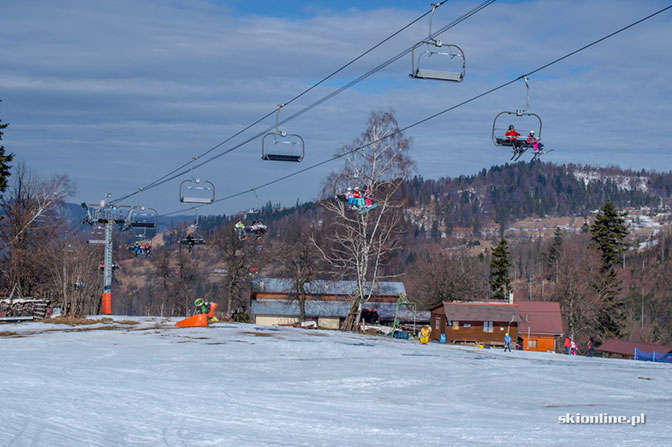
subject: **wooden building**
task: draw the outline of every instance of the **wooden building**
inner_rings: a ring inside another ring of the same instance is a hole
[[[508,332],[512,339],[512,346],[517,340],[517,328],[520,321],[518,306],[507,302],[493,301],[483,302],[444,302],[433,307],[430,311],[430,322],[432,330],[431,336],[432,340],[440,340],[441,334],[445,334],[445,340],[449,343],[461,343],[493,345],[500,346],[504,344],[504,335]]]
[[[559,303],[555,302],[533,301],[523,301],[518,303],[521,322],[518,328],[518,335],[523,341],[523,349],[528,350],[545,352],[549,351],[556,352],[561,345],[558,341],[563,333],[562,316]]]
[[[607,357],[611,357],[629,359],[634,359],[635,353],[635,348],[648,353],[655,352],[663,354],[667,354],[672,353],[672,346],[664,345],[652,344],[634,341],[627,341],[613,338],[605,341],[597,350],[604,353]]]
[[[251,299],[251,308],[255,323],[263,325],[289,325],[298,323],[300,311],[291,279],[275,278],[256,278],[252,280]],[[329,281],[317,280],[306,284],[305,289],[307,293],[305,307],[306,319],[315,321],[318,327],[333,329],[339,329],[350,310],[352,303],[352,297],[356,290],[356,281]],[[396,304],[400,294],[407,295],[403,282],[377,282],[370,301],[363,304],[363,311],[368,315],[375,315],[377,322],[386,323],[393,321],[396,309]],[[399,312],[400,321],[421,324],[428,322],[429,312],[414,312],[406,306],[401,306]]]

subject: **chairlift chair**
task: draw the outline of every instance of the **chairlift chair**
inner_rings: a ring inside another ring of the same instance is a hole
[[[126,222],[127,227],[134,229],[153,229],[157,227],[158,223],[158,213],[155,209],[138,206],[133,206],[127,215]]]
[[[188,179],[181,182],[179,188],[179,201],[185,203],[191,203],[210,204],[214,202],[215,198],[215,187],[213,183],[209,181],[205,181],[195,177],[193,174],[193,162],[199,158],[193,156],[191,164],[191,179]]]
[[[265,134],[262,140],[262,160],[272,161],[299,162],[304,158],[305,152],[305,143],[302,137],[297,134],[289,134],[285,131],[279,129],[279,125],[278,118],[280,109],[285,105],[280,103],[276,112],[276,123],[275,130]]]
[[[491,136],[493,143],[497,146],[503,146],[512,147],[513,151],[512,159],[517,160],[525,151],[534,145],[526,142],[527,137],[531,131],[534,131],[536,139],[541,143],[542,119],[537,113],[528,112],[530,99],[529,88],[529,77],[523,77],[526,87],[526,107],[523,109],[518,109],[514,111],[503,111],[497,114],[493,121]],[[524,128],[514,125],[515,129],[520,135],[515,141],[507,138],[505,134],[511,122],[516,121],[526,127]],[[502,126],[503,117],[511,118]]]
[[[190,223],[189,228],[195,229],[198,228],[199,224],[199,220],[198,207],[196,207],[195,209],[194,207],[195,216],[195,220],[191,225]]]
[[[258,195],[256,189],[252,189],[253,194],[254,192],[255,198],[255,206],[251,208],[247,211],[247,214],[258,214],[260,213],[259,200]]]
[[[196,233],[192,233],[190,234],[184,238],[180,239],[179,243],[183,245],[186,245],[190,251],[192,247],[196,245],[205,245],[206,243],[205,239],[200,235]]]
[[[423,79],[459,82],[463,80],[466,73],[466,61],[464,52],[460,47],[454,44],[447,44],[438,39],[435,39],[432,34],[432,19],[435,11],[439,4],[432,4],[433,9],[430,16],[428,37],[414,45],[412,49],[412,70],[408,77],[419,79]],[[427,68],[426,65],[432,56],[448,57],[450,62],[456,59],[461,61],[461,69],[458,71],[443,71],[433,68]],[[420,51],[416,60],[415,51],[424,45],[426,47],[424,51]],[[423,62],[421,67],[422,56],[426,56]]]

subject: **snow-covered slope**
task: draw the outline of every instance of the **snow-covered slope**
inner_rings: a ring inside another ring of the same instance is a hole
[[[576,179],[583,182],[587,186],[591,183],[611,181],[615,183],[620,190],[629,191],[637,190],[644,192],[648,192],[648,183],[651,179],[646,176],[641,176],[614,174],[610,175],[594,170],[580,170],[578,169],[572,172]]]
[[[114,325],[114,329],[67,332],[60,326],[37,323],[0,325],[0,342],[0,446],[366,446],[529,445],[533,446],[578,445],[668,445],[671,404],[672,365],[537,353],[465,348],[335,332],[219,323],[207,328],[177,329],[173,320],[143,318],[138,326]],[[587,415],[607,414],[629,416],[646,414],[645,425],[560,425],[557,418],[567,413]]]

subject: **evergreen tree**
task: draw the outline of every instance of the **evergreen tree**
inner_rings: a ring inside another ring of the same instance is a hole
[[[550,246],[548,254],[548,263],[551,265],[555,264],[559,256],[559,252],[561,248],[563,241],[563,235],[562,230],[557,226],[554,232],[553,239]]]
[[[606,202],[590,227],[591,236],[591,248],[597,250],[601,259],[601,267],[599,279],[593,285],[599,296],[601,304],[596,320],[596,330],[604,339],[623,335],[625,305],[621,296],[621,282],[617,276],[614,266],[618,265],[627,245],[624,241],[628,231],[624,223],[625,213],[618,213],[611,202]]]
[[[620,263],[621,256],[624,252],[627,245],[623,242],[628,232],[624,222],[624,217],[626,213],[618,213],[611,202],[607,202],[597,215],[594,222],[590,227],[592,247],[598,250],[600,254],[602,262],[602,270],[605,272],[613,269],[615,265]]]
[[[509,273],[509,269],[511,266],[509,259],[509,251],[506,239],[501,238],[499,243],[492,251],[490,267],[490,281],[491,289],[493,292],[493,298],[498,299],[507,299],[509,294],[512,290],[511,281]]]
[[[13,158],[13,154],[6,155],[4,146],[0,145],[0,193],[5,191],[7,184],[7,179],[10,175],[10,167],[9,162],[11,162]],[[9,124],[2,124],[2,120],[0,120],[0,142],[2,139],[3,131]]]

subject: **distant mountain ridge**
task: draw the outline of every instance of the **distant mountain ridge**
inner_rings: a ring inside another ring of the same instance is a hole
[[[557,216],[588,216],[591,210],[599,209],[606,201],[612,201],[617,208],[634,207],[670,208],[672,193],[672,172],[662,173],[623,170],[617,167],[601,168],[574,164],[562,165],[537,161],[502,165],[484,169],[475,175],[429,180],[415,177],[407,183],[405,192],[410,209],[417,219],[421,218],[432,227],[424,229],[435,232],[438,226],[449,235],[455,227],[472,227],[476,232],[486,222],[492,221],[505,226],[512,221],[532,217]]]

